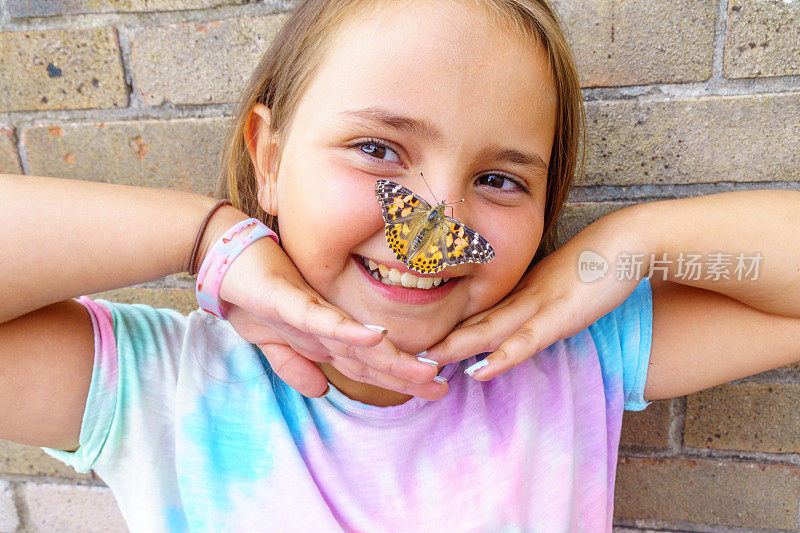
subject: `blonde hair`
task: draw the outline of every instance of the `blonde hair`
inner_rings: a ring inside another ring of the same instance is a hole
[[[229,199],[235,207],[251,217],[257,218],[277,231],[277,221],[263,210],[258,202],[258,185],[253,165],[246,146],[245,131],[250,113],[257,102],[271,109],[269,132],[274,135],[289,129],[298,103],[324,59],[330,45],[351,17],[368,8],[389,4],[394,0],[301,0],[287,19],[260,61],[245,88],[222,151],[221,172],[215,196]],[[557,245],[557,219],[572,185],[584,122],[584,111],[579,82],[569,47],[554,12],[546,0],[457,0],[462,3],[484,7],[490,14],[509,24],[527,38],[536,39],[544,48],[548,56],[556,93],[556,124],[548,172],[543,237],[532,264],[554,251]],[[278,135],[277,157],[279,162],[282,136]],[[580,174],[582,179],[584,154],[581,150]]]

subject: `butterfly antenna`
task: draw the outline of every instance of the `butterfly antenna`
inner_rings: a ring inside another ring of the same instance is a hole
[[[438,204],[438,200],[437,200],[435,195],[432,191],[424,178],[422,171],[420,171],[420,176],[422,177],[423,181],[434,199],[435,203]]]

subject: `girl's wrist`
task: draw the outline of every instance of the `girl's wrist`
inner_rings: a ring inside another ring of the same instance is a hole
[[[277,234],[257,219],[249,218],[240,221],[225,231],[221,238],[216,241],[206,254],[197,276],[196,287],[196,296],[201,309],[222,319],[227,319],[224,302],[221,297],[222,284],[227,272],[243,251],[252,244],[264,237],[269,237],[277,243],[278,239]]]
[[[231,206],[222,206],[216,210],[209,221],[200,243],[195,263],[195,269],[198,271],[210,249],[228,229],[240,222],[249,218],[245,213]]]

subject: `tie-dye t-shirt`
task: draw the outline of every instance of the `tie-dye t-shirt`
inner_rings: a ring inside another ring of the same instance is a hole
[[[350,399],[332,385],[326,398],[306,398],[285,384],[270,369],[258,347],[241,339],[229,323],[199,310],[185,316],[173,310],[79,298],[92,317],[95,339],[94,367],[80,434],[80,447],[74,452],[44,449],[82,473],[92,469],[111,487],[127,524],[133,532],[188,531],[208,532],[304,531],[544,531],[610,531],[618,444],[623,409],[644,409],[643,395],[651,341],[652,293],[647,279],[618,307],[576,335],[554,343],[527,361],[485,383],[474,380],[461,371],[482,356],[444,366],[439,373],[450,380],[449,394],[434,403],[415,397],[399,406],[375,407]]]

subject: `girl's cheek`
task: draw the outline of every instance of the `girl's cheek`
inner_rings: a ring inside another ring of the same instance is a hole
[[[304,247],[307,254],[315,256],[325,255],[328,259],[341,261],[352,252],[351,248],[384,228],[379,205],[374,190],[375,179],[361,172],[357,172],[335,161],[324,160],[312,165],[299,165],[294,168],[291,176],[286,176],[292,183],[287,183],[286,200],[279,213],[279,223],[295,238],[306,240],[308,245],[313,243],[314,250]]]

